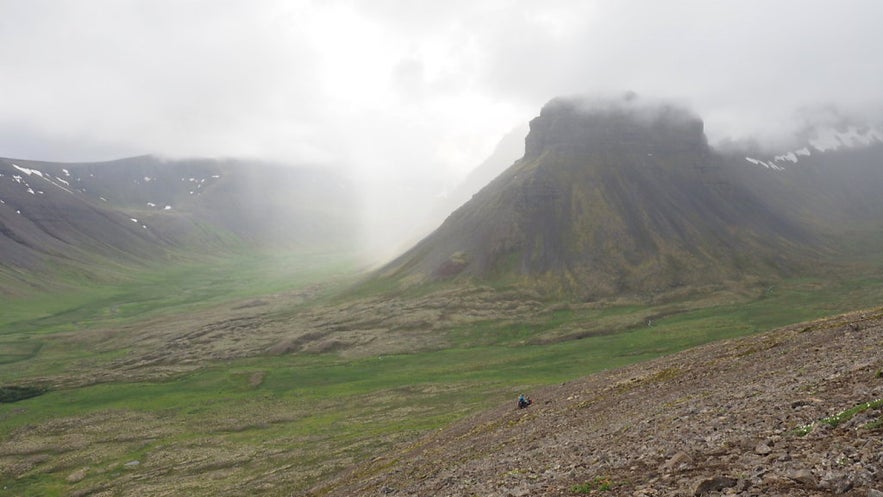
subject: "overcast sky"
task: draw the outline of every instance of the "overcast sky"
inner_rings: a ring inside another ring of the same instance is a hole
[[[413,179],[450,186],[483,160],[505,133],[535,116],[546,101],[560,95],[632,92],[684,102],[704,118],[712,142],[755,134],[778,137],[792,131],[801,117],[830,105],[855,113],[881,108],[883,28],[883,2],[877,0],[759,1],[420,0],[0,0],[0,156],[66,161],[101,160],[146,153],[174,156],[236,156],[351,167],[365,176],[395,174],[404,184]]]

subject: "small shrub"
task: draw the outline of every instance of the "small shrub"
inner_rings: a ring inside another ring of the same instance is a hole
[[[806,425],[796,428],[791,432],[798,437],[802,437],[806,435],[811,432],[814,426],[814,422]]]
[[[47,391],[46,389],[37,387],[25,386],[2,386],[0,389],[0,403],[11,403],[41,395]]]

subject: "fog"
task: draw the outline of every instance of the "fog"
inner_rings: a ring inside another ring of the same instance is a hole
[[[883,60],[875,53],[883,44],[883,3],[876,1],[582,1],[373,1],[121,0],[0,0],[0,156],[61,161],[104,160],[148,153],[172,157],[236,157],[335,168],[362,184],[366,229],[372,245],[402,245],[435,224],[433,199],[442,199],[489,156],[501,138],[536,115],[543,104],[555,96],[633,91],[642,96],[682,102],[703,118],[711,144],[753,140],[773,145],[793,140],[820,119],[832,122],[843,117],[879,121]]]

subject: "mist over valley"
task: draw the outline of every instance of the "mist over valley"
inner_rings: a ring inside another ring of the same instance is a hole
[[[883,493],[883,325],[883,111],[878,91],[883,67],[865,55],[880,44],[875,2],[713,5],[703,2],[453,2],[322,2],[0,2],[0,186],[0,496],[212,495],[301,496],[843,495],[877,497]]]

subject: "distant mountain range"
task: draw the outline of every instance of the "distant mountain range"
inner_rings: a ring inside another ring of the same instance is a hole
[[[178,256],[196,257],[269,244],[319,248],[352,244],[356,232],[355,217],[358,208],[352,192],[353,184],[324,171],[232,160],[164,160],[151,155],[101,163],[54,163],[0,158],[0,276],[31,281],[34,274],[78,274],[93,278],[101,269],[126,268]]]
[[[685,109],[663,104],[648,104],[631,95],[617,101],[590,101],[574,98],[552,100],[531,123],[524,156],[451,215],[437,230],[376,274],[377,279],[394,281],[401,287],[441,281],[472,281],[528,287],[549,295],[571,295],[588,298],[626,293],[654,294],[681,287],[724,283],[752,278],[773,278],[816,266],[821,256],[831,254],[856,240],[873,236],[883,225],[883,143],[877,130],[854,127],[830,131],[823,140],[789,152],[767,156],[757,153],[717,151],[708,145],[700,118]]]

